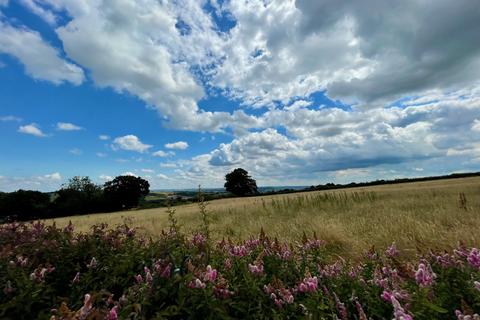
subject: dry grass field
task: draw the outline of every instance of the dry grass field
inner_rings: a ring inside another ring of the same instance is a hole
[[[244,239],[259,232],[262,227],[267,234],[286,241],[299,240],[304,232],[311,235],[314,231],[319,238],[326,240],[333,251],[348,257],[354,257],[373,245],[378,248],[384,248],[393,242],[408,255],[413,255],[419,250],[453,248],[460,240],[471,246],[480,246],[480,177],[467,178],[367,187],[328,191],[304,192],[282,195],[215,200],[206,204],[211,220],[211,234],[215,238],[229,237],[233,239]],[[168,226],[168,214],[166,208],[159,208],[60,218],[46,221],[50,223],[54,222],[59,226],[66,225],[71,220],[79,231],[87,231],[93,224],[104,223],[114,226],[125,222],[140,229],[142,233],[154,237]],[[176,216],[184,231],[194,231],[199,227],[201,218],[197,205],[175,206]]]

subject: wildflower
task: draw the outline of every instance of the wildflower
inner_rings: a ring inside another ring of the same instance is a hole
[[[479,292],[480,290],[480,282],[478,281],[474,281],[474,286]]]
[[[436,274],[432,271],[430,266],[428,263],[424,262],[419,264],[418,269],[415,273],[415,278],[418,284],[422,287],[427,287],[432,285],[435,278],[436,278]]]
[[[395,242],[385,251],[386,256],[392,258],[398,256],[398,250],[397,250]]]
[[[205,242],[206,242],[206,238],[203,234],[199,233],[196,233],[193,238],[192,241],[192,242],[196,247],[200,247],[204,246]]]
[[[206,284],[199,279],[197,277],[196,279],[191,281],[188,285],[189,289],[190,288],[204,289],[206,286]]]
[[[90,262],[90,263],[87,264],[87,268],[91,269],[95,269],[96,268],[98,264],[96,258],[94,257],[93,256]]]
[[[255,262],[255,264],[248,264],[249,272],[255,275],[262,275],[264,271],[263,263],[259,262]]]
[[[230,255],[238,257],[242,257],[247,255],[248,254],[247,249],[244,245],[240,246],[233,246],[230,251]]]
[[[234,294],[234,292],[228,289],[228,285],[226,281],[223,277],[220,277],[220,278],[217,284],[215,285],[214,290],[214,294],[217,298],[226,299],[230,297]]]
[[[143,277],[139,274],[135,276],[135,279],[138,284],[144,283],[143,282]]]
[[[66,233],[70,234],[73,233],[74,229],[74,227],[71,221],[72,220],[70,220],[68,225],[64,227],[63,232]]]
[[[348,318],[348,313],[344,303],[341,302],[336,294],[337,293],[333,293],[335,299],[337,312],[339,313],[340,317],[341,320],[347,320]]]
[[[299,292],[313,292],[317,291],[318,287],[318,280],[316,276],[314,277],[310,277],[304,278],[304,279],[297,288]]]
[[[209,264],[206,269],[207,269],[205,273],[204,274],[204,280],[207,281],[214,282],[216,280],[217,276],[217,270],[212,268]]]
[[[472,248],[467,257],[467,260],[471,265],[472,266],[478,269],[480,269],[480,253],[479,249],[476,248]]]
[[[391,302],[393,306],[394,310],[394,312],[395,320],[413,320],[413,318],[410,314],[406,313],[398,301],[393,295],[391,298]]]
[[[230,270],[232,267],[232,263],[230,258],[226,258],[228,259],[225,259],[224,263],[224,267],[226,270]]]
[[[80,272],[77,272],[73,280],[72,279],[72,283],[78,283],[80,280]]]
[[[381,298],[387,302],[391,302],[392,294],[388,291],[384,290],[381,296]]]
[[[455,310],[455,314],[457,318],[457,320],[480,320],[480,315],[476,314],[471,315],[467,315],[463,314],[460,310]]]
[[[108,315],[107,320],[117,320],[118,318],[117,310],[117,306],[114,306],[110,311]]]
[[[82,319],[86,319],[88,315],[92,309],[92,301],[93,299],[90,294],[85,294],[84,300],[84,304],[79,311],[79,318]]]
[[[368,319],[361,305],[358,301],[354,301],[357,303],[355,303],[356,309],[359,315],[359,320],[368,320]]]
[[[144,267],[145,277],[145,279],[148,284],[152,284],[153,282],[153,278],[149,269],[150,268]]]

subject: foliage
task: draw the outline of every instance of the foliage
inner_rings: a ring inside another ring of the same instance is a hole
[[[10,223],[0,226],[0,284],[0,319],[179,319],[292,319],[297,318],[318,319],[464,319],[480,312],[480,250],[461,246],[451,252],[431,253],[409,262],[401,259],[401,252],[393,245],[383,252],[369,250],[360,261],[348,261],[329,253],[325,242],[315,236],[290,244],[266,236],[263,232],[257,237],[238,243],[226,240],[215,243],[208,241],[201,232],[188,237],[180,233],[172,210],[170,220],[173,226],[156,241],[144,239],[124,224],[112,230],[105,225],[94,226],[89,233],[75,233],[71,224],[62,229],[37,223],[31,224]]]
[[[12,216],[16,217],[27,213],[32,216],[37,217],[45,217],[50,204],[50,197],[48,194],[36,191],[24,190],[19,190],[14,192],[2,194],[0,197],[0,217]]]
[[[104,186],[104,191],[105,197],[111,207],[116,207],[119,209],[131,208],[137,206],[141,197],[145,197],[149,192],[149,182],[139,177],[125,175],[123,176],[117,176],[114,180],[106,182]]]
[[[225,176],[226,182],[224,186],[226,190],[236,195],[242,196],[247,195],[257,194],[258,192],[257,188],[256,181],[249,176],[247,171],[241,168],[237,168],[232,171]]]
[[[105,208],[102,189],[91,181],[89,177],[82,177],[76,176],[71,178],[67,184],[63,185],[61,189],[57,191],[55,199],[52,205],[52,209],[56,216],[63,215],[69,215],[82,214],[101,211]]]

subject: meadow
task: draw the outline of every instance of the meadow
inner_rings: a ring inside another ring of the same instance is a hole
[[[358,257],[360,253],[372,246],[383,248],[394,242],[402,249],[406,257],[412,257],[418,252],[425,252],[431,249],[437,250],[450,249],[457,245],[459,241],[471,246],[478,246],[480,242],[478,231],[480,227],[480,177],[463,178],[324,191],[302,192],[291,194],[214,200],[206,203],[210,221],[211,237],[215,239],[229,238],[233,240],[244,240],[260,232],[262,228],[269,235],[285,241],[293,241],[302,237],[303,233],[310,235],[314,233],[320,238],[326,241],[331,251],[349,257]],[[78,231],[88,231],[94,224],[105,223],[112,227],[126,223],[136,228],[144,235],[156,239],[168,225],[168,208],[136,210],[111,213],[76,216],[46,220],[47,225],[55,222],[57,226],[64,227],[71,221]],[[188,233],[196,231],[202,220],[197,203],[173,207],[176,213],[176,217],[183,230]]]
[[[343,190],[221,200],[166,209],[143,210],[73,217],[42,222],[0,224],[0,319],[108,319],[319,319],[346,320],[393,319],[397,320],[428,319],[480,320],[480,252],[478,245],[480,177]]]

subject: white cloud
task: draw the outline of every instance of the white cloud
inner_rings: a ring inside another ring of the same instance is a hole
[[[125,176],[130,176],[137,177],[139,176],[134,173],[129,171],[125,172],[124,172],[120,175]]]
[[[71,154],[77,156],[81,155],[83,152],[83,151],[77,148],[72,148],[74,149],[70,149],[69,152]]]
[[[45,135],[38,126],[37,124],[33,123],[31,123],[31,124],[19,127],[18,132],[33,135],[39,137],[46,137],[46,133]]]
[[[98,152],[96,153],[97,157],[104,158],[108,156],[106,153],[100,152]]]
[[[114,178],[114,177],[109,175],[103,174],[99,176],[99,179],[104,182],[113,180]]]
[[[82,69],[75,65],[61,58],[59,51],[43,40],[41,36],[38,32],[22,27],[17,28],[7,24],[0,20],[0,53],[8,54],[17,58],[25,67],[26,72],[35,79],[50,81],[55,84],[60,84],[64,82],[69,82],[75,85],[80,85],[84,79],[84,74]]]
[[[141,169],[140,171],[144,173],[154,173],[155,171],[151,169]]]
[[[475,119],[472,124],[471,129],[474,131],[480,132],[480,120],[476,119]]]
[[[9,4],[9,0],[0,0],[0,7],[7,7]]]
[[[62,177],[60,173],[59,172],[55,172],[55,173],[44,175],[42,178],[47,180],[60,181],[62,180]]]
[[[55,172],[50,174],[41,175],[25,177],[12,177],[4,176],[0,178],[0,191],[9,192],[15,191],[20,189],[27,190],[53,191],[58,189],[61,185],[62,180],[63,178],[59,172]]]
[[[101,140],[104,140],[105,141],[110,139],[110,136],[106,135],[100,135],[97,137]]]
[[[83,130],[83,128],[74,124],[71,123],[59,122],[57,124],[57,130],[66,131],[74,131]]]
[[[175,152],[171,151],[166,152],[161,150],[159,150],[157,151],[153,153],[152,152],[152,156],[159,157],[166,157],[175,155]]]
[[[33,13],[37,15],[47,22],[48,23],[53,26],[56,24],[57,17],[56,16],[52,11],[45,8],[41,5],[41,0],[18,0],[19,2]]]
[[[162,168],[176,168],[177,166],[177,164],[173,163],[160,163],[159,167],[160,166]]]
[[[181,141],[177,141],[179,142],[169,143],[165,144],[165,148],[169,149],[173,149],[184,150],[188,148],[189,146],[187,142]]]
[[[115,138],[112,145],[114,149],[120,149],[142,153],[148,150],[148,149],[152,147],[152,145],[145,144],[140,141],[139,138],[134,135],[128,135],[124,136]]]
[[[20,122],[23,120],[20,118],[15,116],[9,115],[7,116],[2,116],[0,117],[0,121],[5,122]]]
[[[164,180],[172,180],[171,178],[164,174],[157,174],[156,177]]]

